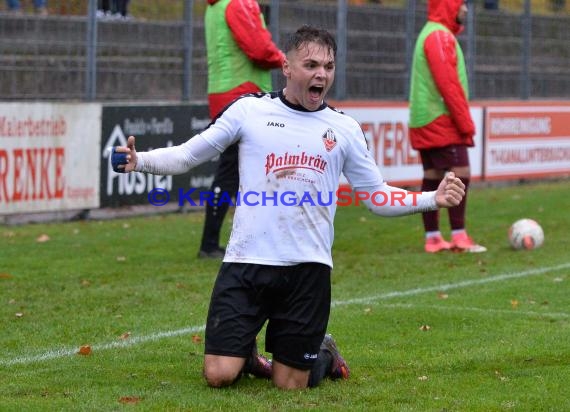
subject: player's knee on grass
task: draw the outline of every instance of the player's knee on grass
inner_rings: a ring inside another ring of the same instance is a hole
[[[228,386],[236,382],[241,376],[241,372],[243,368],[245,360],[242,358],[208,358],[208,355],[204,362],[203,375],[208,386],[216,388]]]
[[[273,363],[273,374],[272,379],[274,384],[277,388],[286,390],[297,389],[304,389],[308,387],[309,374],[309,370],[302,370],[290,367],[275,361]]]

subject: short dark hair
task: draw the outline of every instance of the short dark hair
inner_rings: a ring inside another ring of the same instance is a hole
[[[292,50],[297,50],[307,43],[314,42],[326,47],[331,51],[334,57],[336,57],[337,45],[334,38],[327,30],[321,29],[308,25],[303,25],[294,33],[290,36],[285,45],[285,52],[287,53]]]

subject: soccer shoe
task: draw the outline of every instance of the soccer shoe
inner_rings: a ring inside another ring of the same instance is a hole
[[[208,259],[206,258],[215,259],[223,258],[225,254],[225,249],[220,247],[219,248],[209,251],[200,250],[198,254],[198,257]]]
[[[468,236],[466,232],[460,232],[462,233],[453,234],[451,243],[453,251],[458,252],[481,253],[487,251],[487,248],[474,242],[471,237]]]
[[[335,342],[333,338],[330,334],[326,334],[321,345],[320,349],[327,351],[331,354],[332,358],[332,362],[330,371],[328,376],[333,380],[340,379],[348,379],[350,374],[350,370],[347,363],[344,359],[340,354]]]
[[[272,379],[272,361],[263,356],[259,354],[257,349],[257,345],[255,343],[250,357],[246,361],[243,371],[244,374],[250,374],[256,377],[268,379]]]
[[[431,236],[426,239],[424,248],[427,253],[436,253],[445,250],[450,250],[453,245],[449,242],[445,241],[441,235],[437,235],[435,236]]]

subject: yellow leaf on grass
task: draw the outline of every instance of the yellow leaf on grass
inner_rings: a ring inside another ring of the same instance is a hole
[[[419,329],[422,331],[428,331],[432,328],[428,325],[422,325]]]
[[[0,273],[0,279],[11,279],[13,276],[7,273]]]
[[[201,336],[197,335],[192,335],[192,342],[195,343],[201,343],[202,341],[202,340]]]
[[[518,307],[519,303],[519,301],[515,299],[514,299],[512,300],[511,301],[511,305],[513,309],[516,309]]]

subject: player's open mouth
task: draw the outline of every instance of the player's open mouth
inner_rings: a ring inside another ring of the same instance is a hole
[[[317,86],[313,86],[309,87],[309,91],[310,97],[314,100],[321,100],[324,89],[324,87],[319,85]]]

